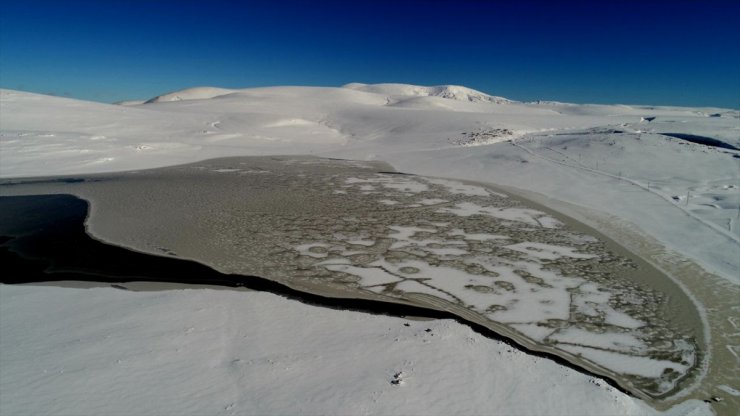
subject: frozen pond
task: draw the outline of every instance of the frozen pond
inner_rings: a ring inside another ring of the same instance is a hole
[[[448,311],[490,328],[529,348],[554,354],[614,380],[624,388],[645,399],[671,396],[699,378],[705,355],[702,323],[693,303],[668,277],[589,229],[544,208],[482,185],[400,174],[379,163],[332,160],[306,157],[220,158],[188,165],[149,170],[50,180],[41,179],[3,187],[3,194],[68,193],[83,197],[93,203],[87,230],[97,238],[141,251],[196,260],[223,272],[263,276],[302,290],[331,296],[386,300]]]

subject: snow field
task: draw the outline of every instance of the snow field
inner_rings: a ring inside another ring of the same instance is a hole
[[[616,414],[651,415],[657,412],[612,388],[602,381],[516,350],[503,343],[484,338],[467,327],[448,320],[424,322],[313,307],[266,293],[208,289],[135,292],[107,288],[75,289],[53,287],[1,285],[0,290],[0,388],[0,414],[36,414],[47,413],[83,415],[230,414],[480,414],[495,411],[506,414]],[[706,413],[708,409],[702,402],[690,402],[672,410],[674,415],[688,411]],[[403,384],[390,383],[400,371]],[[28,305],[44,305],[43,309],[24,307]]]

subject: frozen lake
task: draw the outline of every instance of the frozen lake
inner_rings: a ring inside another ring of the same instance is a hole
[[[400,174],[381,163],[323,159],[308,157],[250,157],[221,159],[152,170],[25,181],[7,180],[2,194],[70,193],[92,202],[87,231],[104,241],[147,253],[196,260],[223,273],[260,276],[306,292],[335,297],[385,301],[450,312],[466,320],[487,327],[529,349],[552,354],[617,382],[623,388],[647,400],[667,398],[699,380],[705,359],[704,330],[698,311],[685,293],[664,274],[591,229],[536,204],[480,184]]]

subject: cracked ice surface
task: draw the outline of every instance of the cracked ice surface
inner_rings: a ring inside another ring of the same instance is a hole
[[[548,213],[525,206],[504,195],[455,181],[408,176],[377,174],[369,177],[352,177],[337,182],[350,196],[361,194],[369,184],[380,185],[375,199],[397,213],[368,221],[366,228],[354,221],[347,225],[357,231],[312,242],[332,247],[325,256],[310,264],[341,276],[342,280],[363,290],[385,296],[405,299],[412,295],[428,296],[471,311],[492,322],[508,327],[523,337],[572,355],[623,376],[650,394],[661,394],[669,391],[694,368],[697,361],[694,341],[672,329],[668,318],[659,314],[662,294],[641,289],[630,279],[637,267],[631,260],[612,254],[598,238],[574,231]],[[318,253],[305,251],[309,245],[303,243],[294,247],[303,257],[316,258]]]

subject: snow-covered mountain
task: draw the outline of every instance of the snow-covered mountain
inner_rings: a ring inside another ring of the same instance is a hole
[[[350,83],[343,86],[343,88],[380,95],[387,97],[387,101],[396,103],[404,100],[421,97],[436,97],[464,102],[481,103],[492,103],[501,104],[514,102],[502,97],[492,96],[476,90],[461,86],[450,85],[432,86],[421,86],[406,84],[389,83],[375,84]],[[222,96],[233,93],[253,91],[255,89],[231,89],[212,87],[194,87],[157,96],[144,101],[144,103],[153,103],[179,101],[208,99]],[[131,105],[138,102],[133,100],[121,103],[125,105]]]
[[[345,88],[385,95],[397,99],[401,99],[405,97],[437,97],[460,101],[473,102],[477,103],[482,102],[502,104],[503,103],[511,103],[512,101],[502,97],[498,97],[489,95],[476,90],[461,86],[451,85],[429,86],[421,86],[405,84],[391,83],[371,84],[352,83],[342,86]]]

